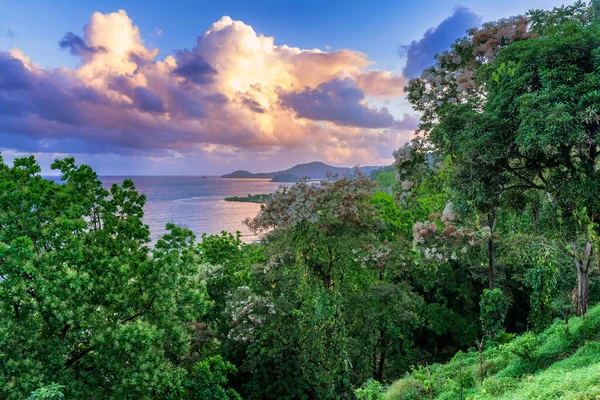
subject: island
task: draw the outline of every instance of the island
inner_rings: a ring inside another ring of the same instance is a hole
[[[355,168],[347,167],[339,167],[333,166],[320,162],[310,162],[312,163],[298,164],[286,170],[273,172],[255,173],[243,170],[239,170],[232,173],[221,176],[221,178],[241,178],[246,179],[250,178],[257,179],[272,179],[273,182],[295,182],[304,176],[310,179],[326,179],[329,173],[340,176],[353,173]],[[373,171],[382,168],[379,166],[366,166],[357,168],[363,173],[368,175]],[[279,180],[282,179],[291,179],[292,175],[296,180]]]
[[[265,204],[269,199],[271,195],[269,194],[248,194],[248,196],[244,197],[235,196],[227,197],[224,198],[225,201],[242,202],[254,203]]]
[[[282,173],[275,176],[271,179],[271,182],[289,183],[293,183],[297,182],[300,178],[297,176],[293,174],[286,173]]]

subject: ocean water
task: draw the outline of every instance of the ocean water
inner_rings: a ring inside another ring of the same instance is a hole
[[[206,179],[192,176],[136,176],[128,178],[133,180],[138,191],[146,195],[145,215],[144,221],[150,228],[153,243],[165,232],[165,225],[169,222],[191,229],[199,238],[202,233],[217,234],[224,230],[233,233],[239,230],[242,236],[242,240],[248,242],[258,239],[242,222],[246,218],[256,216],[260,209],[260,204],[224,201],[224,197],[235,196],[245,196],[249,194],[272,193],[283,184],[271,182],[267,179],[223,179],[210,177]],[[120,183],[128,177],[118,176],[101,176],[101,180],[108,189],[113,183]]]

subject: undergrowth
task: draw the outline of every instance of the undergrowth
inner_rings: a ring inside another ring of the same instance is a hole
[[[558,320],[551,326],[540,334],[528,333],[514,338],[510,335],[502,334],[495,339],[486,343],[480,357],[479,349],[475,347],[466,353],[460,352],[448,363],[414,367],[413,371],[387,388],[384,394],[384,400],[435,399],[442,400],[461,399],[461,386],[463,400],[504,399],[570,399],[575,400],[600,399],[600,304],[591,309],[586,317],[572,318],[567,325]]]

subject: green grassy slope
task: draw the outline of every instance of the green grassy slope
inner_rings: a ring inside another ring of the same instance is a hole
[[[433,399],[460,399],[459,368],[462,361],[463,399],[565,399],[569,400],[600,399],[600,305],[593,307],[585,318],[572,318],[567,325],[559,320],[541,334],[529,333],[518,337],[506,344],[488,344],[482,355],[483,362],[480,366],[479,353],[476,349],[465,353],[458,353],[449,363],[429,366],[429,373],[426,368],[416,368],[404,378],[391,385],[384,394],[385,400],[413,399],[429,399],[430,395],[427,389],[429,381],[433,382]],[[483,380],[481,374],[483,368]]]

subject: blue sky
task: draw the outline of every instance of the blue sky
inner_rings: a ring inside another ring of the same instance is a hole
[[[106,13],[124,9],[139,27],[147,43],[161,49],[161,56],[169,55],[171,50],[193,46],[196,37],[201,34],[215,21],[225,15],[248,24],[258,32],[275,38],[276,44],[285,44],[302,48],[337,49],[348,48],[366,53],[382,68],[401,68],[404,60],[399,57],[396,51],[399,46],[420,38],[426,30],[437,25],[451,14],[457,6],[466,7],[486,21],[523,13],[533,8],[550,8],[564,4],[563,0],[506,0],[502,1],[484,0],[463,0],[459,2],[444,0],[395,1],[387,0],[364,1],[354,0],[334,0],[284,1],[280,0],[160,1],[136,1],[128,0],[92,1],[58,0],[50,1],[0,0],[0,32],[13,31],[14,37],[0,36],[0,48],[18,47],[35,57],[37,62],[45,66],[75,66],[79,60],[68,56],[56,43],[68,31],[79,32],[94,11]],[[158,30],[162,30],[162,36],[156,36]]]
[[[33,87],[53,88],[54,92],[12,92],[3,98],[0,84],[0,105],[18,95],[24,117],[0,117],[0,149],[6,159],[33,152],[46,167],[53,157],[71,154],[108,174],[221,173],[240,168],[263,170],[288,168],[292,163],[318,160],[338,164],[384,164],[390,162],[392,149],[408,139],[418,119],[411,111],[401,92],[404,80],[415,75],[433,59],[433,53],[445,48],[470,25],[523,13],[532,8],[550,8],[563,4],[556,0],[453,1],[437,0],[411,1],[233,1],[58,1],[0,0],[0,69],[3,61],[14,74],[16,61],[25,80],[35,80]],[[136,108],[136,116],[106,112],[108,100]],[[132,60],[118,58],[119,41],[129,43],[127,51],[146,60],[131,67]],[[273,38],[274,45],[299,49],[281,52],[260,37]],[[44,98],[65,99],[62,106]],[[72,40],[58,46],[69,31]],[[184,75],[193,69],[204,77]],[[104,39],[116,31],[122,38]],[[328,109],[318,108],[325,97]],[[409,52],[398,50],[413,43]],[[277,107],[293,111],[289,116]],[[107,116],[93,119],[93,113]],[[189,111],[177,117],[180,109]],[[88,23],[93,29],[83,31]],[[214,34],[203,35],[210,28]],[[385,89],[395,85],[397,90]]]

